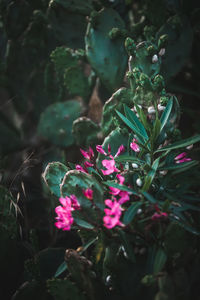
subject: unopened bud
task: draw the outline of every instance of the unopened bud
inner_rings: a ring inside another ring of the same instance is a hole
[[[149,106],[151,107],[148,107],[148,114],[155,114],[155,108],[153,106]]]
[[[193,144],[190,145],[186,147],[187,150],[191,150],[193,148]]]
[[[165,48],[161,48],[159,52],[159,56],[164,56],[165,54]]]
[[[152,63],[157,63],[158,61],[158,57],[155,53],[155,55],[153,55],[152,59]]]
[[[157,104],[159,105],[156,107],[158,107],[158,111],[164,111],[165,110],[165,106],[160,105],[162,104]]]
[[[132,167],[136,169],[138,168],[138,165],[136,163],[132,163]]]
[[[143,184],[141,179],[139,178],[137,178],[136,183],[140,188],[142,185]]]

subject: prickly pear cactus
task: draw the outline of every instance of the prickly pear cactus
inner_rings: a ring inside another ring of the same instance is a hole
[[[128,51],[131,56],[130,55],[129,64],[129,69],[133,70],[134,68],[138,68],[141,72],[150,77],[153,77],[159,73],[161,64],[161,58],[158,53],[158,49],[157,46],[150,42],[145,41],[135,45],[133,40],[129,38],[127,38],[125,43],[127,51]]]
[[[175,15],[168,20],[166,24],[161,27],[157,34],[157,39],[159,39],[162,35],[167,34],[168,38],[168,42],[166,48],[166,53],[163,59],[161,69],[161,73],[167,81],[168,80],[179,72],[186,62],[190,54],[193,38],[193,31],[189,19],[185,16]]]
[[[131,90],[126,88],[120,88],[119,90],[115,92],[112,96],[104,105],[102,115],[102,120],[101,124],[102,130],[105,136],[109,134],[115,127],[115,125],[113,121],[113,119],[116,115],[115,110],[118,110],[119,112],[123,112],[123,104],[125,104],[129,106],[133,105],[133,101],[132,100],[133,96]]]
[[[82,107],[80,103],[74,100],[64,102],[60,103],[59,102],[51,105],[41,114],[39,123],[38,128],[38,134],[53,144],[63,147],[71,146],[74,142],[74,138],[72,134],[72,127],[73,121],[79,117],[81,112]]]
[[[120,34],[113,38],[109,37],[109,32],[114,28],[118,28],[119,32],[124,30],[125,26],[123,21],[116,11],[112,9],[102,9],[101,11],[92,15],[90,22],[88,25],[87,31],[85,39],[86,47],[86,53],[88,60],[95,71],[107,89],[112,92],[122,83],[126,68],[127,64],[127,55],[125,50],[123,41],[124,39]]]
[[[68,171],[69,169],[63,164],[59,162],[53,162],[48,164],[42,176],[45,182],[49,188],[52,193],[58,197],[60,197],[61,196],[60,191],[60,185],[65,175]]]
[[[94,203],[98,208],[102,209],[104,206],[103,195],[103,191],[101,186],[95,178],[89,174],[84,173],[76,170],[71,170],[66,173],[61,185],[61,192],[62,196],[68,196],[72,194],[74,194],[77,198],[82,208],[87,208],[92,206],[92,202],[85,197],[82,191],[89,188],[93,190],[93,197]]]
[[[67,68],[64,73],[64,84],[69,92],[70,95],[75,96],[73,95],[77,95],[81,96],[87,103],[88,98],[90,94],[90,90],[88,80],[86,76],[84,74],[82,69],[80,65],[78,65],[76,66]]]
[[[97,143],[98,139],[98,137],[100,134],[100,127],[90,119],[85,117],[81,117],[76,120],[73,123],[72,131],[77,145],[86,146],[86,147],[92,145],[93,143]]]
[[[76,12],[84,15],[88,15],[92,10],[93,9],[92,2],[91,0],[85,0],[84,2],[80,0],[64,1],[66,0],[51,0],[49,4],[50,8],[52,6],[56,6],[56,4],[58,4],[62,6],[64,8],[72,12]]]

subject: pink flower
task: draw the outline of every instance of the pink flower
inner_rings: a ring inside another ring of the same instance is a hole
[[[95,165],[94,164],[90,162],[86,161],[84,163],[85,168],[91,167]]]
[[[120,198],[118,202],[121,204],[122,204],[130,200],[129,193],[129,192],[121,190],[120,189],[120,188],[109,187],[110,189],[110,194],[115,195],[113,196],[117,196],[117,194]],[[116,175],[118,176],[116,176],[119,181],[119,184],[122,185],[124,184],[125,179],[122,175],[118,174]]]
[[[80,148],[80,151],[85,158],[89,160],[90,160],[94,157],[94,153],[92,148],[90,146],[88,151],[84,151],[84,150]]]
[[[103,149],[101,145],[97,145],[96,148],[97,152],[98,152],[106,156],[110,154],[111,152],[111,147],[109,143],[108,146],[108,153],[106,153],[104,149]],[[115,157],[119,156],[121,154],[125,151],[125,149],[124,145],[121,145],[118,149],[116,155],[115,153]]]
[[[181,153],[177,156],[174,158],[175,162],[177,163],[181,163],[185,162],[190,161],[193,159],[189,158],[186,157],[187,153],[185,152],[183,152]]]
[[[116,200],[114,197],[114,201],[110,200],[111,199],[106,199],[105,202],[105,204],[111,209],[105,208],[104,211],[106,215],[103,219],[104,223],[104,226],[109,229],[110,229],[118,225],[120,226],[124,226],[123,225],[120,221],[121,213],[122,215],[122,210],[120,205]]]
[[[62,229],[64,231],[68,230],[67,231],[71,229],[71,225],[73,224],[73,218],[71,212],[71,210],[65,207],[59,206],[58,205],[55,209],[55,211],[57,215],[55,225],[58,229]]]
[[[169,215],[165,212],[156,213],[158,212],[154,213],[152,217],[150,218],[154,221],[157,221],[161,219],[166,219],[168,216]]]
[[[83,192],[84,196],[90,200],[94,199],[93,198],[93,190],[88,188],[89,189],[83,190]]]
[[[62,205],[63,206],[57,206],[55,209],[55,211],[57,215],[56,219],[57,221],[55,224],[56,227],[65,231],[66,230],[70,230],[73,223],[72,211],[79,209],[80,209],[80,205],[75,195],[71,195],[70,197],[66,196],[65,198],[61,197],[60,198],[59,200]]]
[[[140,152],[140,149],[137,143],[137,141],[134,137],[133,140],[131,144],[130,145],[131,149],[135,152]]]
[[[97,152],[98,152],[106,156],[107,156],[107,154],[104,150],[101,145],[97,145],[96,148]]]
[[[104,160],[103,159],[102,164],[107,170],[101,170],[104,176],[105,175],[109,175],[113,173],[114,172],[119,172],[120,170],[115,167],[115,161],[113,157],[113,156],[110,155],[111,160]]]
[[[120,199],[118,201],[119,204],[122,204],[130,200],[129,192],[125,191],[120,191],[119,195]]]
[[[84,173],[88,173],[86,169],[85,169],[80,165],[76,165],[76,170],[77,170]]]
[[[115,158],[116,157],[125,152],[125,148],[124,145],[121,145],[118,149],[117,153],[115,154]]]

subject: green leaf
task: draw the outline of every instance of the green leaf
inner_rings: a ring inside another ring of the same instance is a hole
[[[154,123],[152,134],[152,138],[151,136],[153,142],[155,141],[160,133],[161,129],[161,123],[159,119],[157,117]]]
[[[177,149],[180,148],[184,148],[192,144],[196,143],[200,141],[200,135],[196,135],[196,136],[191,137],[174,143],[165,147],[162,148],[155,151],[155,153],[164,151],[169,150]]]
[[[167,260],[167,256],[163,249],[161,248],[159,248],[156,253],[155,259],[154,261],[154,265],[153,269],[154,273],[156,273],[160,272],[163,268]]]
[[[132,129],[135,134],[136,134],[138,139],[141,143],[143,145],[145,140],[144,137],[137,128],[138,127],[135,127],[133,123],[130,121],[123,115],[118,111],[116,109],[116,111],[118,115],[127,126],[131,129]]]
[[[178,173],[183,172],[188,169],[199,164],[199,162],[194,160],[193,161],[185,162],[177,164],[170,165],[159,168],[159,170],[174,170],[176,171],[172,173],[174,174]]]
[[[124,105],[124,109],[126,116],[134,125],[139,131],[146,141],[147,138],[148,140],[148,136],[146,131],[144,127],[137,117],[135,113],[130,109],[126,106],[128,105]]]
[[[152,165],[152,169],[150,171],[147,175],[145,179],[145,182],[143,187],[142,188],[143,191],[147,191],[149,188],[156,174],[157,169],[158,169],[160,158],[160,157],[158,158],[154,161]]]
[[[136,202],[134,203],[128,208],[124,214],[123,221],[124,224],[127,225],[131,222],[137,213],[137,212],[139,208],[142,204],[142,202]]]
[[[141,192],[145,197],[146,199],[150,201],[150,202],[154,204],[158,203],[158,201],[151,195],[145,191],[141,191]]]
[[[106,184],[105,185],[116,188],[120,189],[120,190],[129,192],[135,195],[138,195],[138,193],[136,193],[136,192],[132,190],[133,189],[123,185],[121,185],[115,182],[111,181],[107,181],[102,183]]]
[[[55,274],[54,277],[58,277],[60,275],[65,271],[67,270],[67,265],[65,261],[58,267],[58,269],[57,269]]]
[[[160,131],[162,131],[168,121],[172,108],[173,104],[173,101],[171,97],[170,100],[169,100],[165,109],[162,114],[160,119],[161,125]]]
[[[74,217],[74,220],[77,225],[84,228],[89,229],[94,229],[94,226],[91,224],[83,220],[76,217]]]
[[[127,254],[129,259],[133,262],[137,261],[136,260],[132,245],[130,243],[128,237],[127,239],[127,235],[123,230],[119,230],[119,232],[124,248]]]
[[[135,105],[136,109],[139,116],[143,124],[147,131],[148,129],[149,131],[150,125],[147,120],[147,118],[143,110],[136,104]]]
[[[142,160],[137,158],[137,157],[126,155],[120,155],[120,156],[115,158],[115,161],[118,162],[131,162],[140,164],[144,164],[146,162]]]

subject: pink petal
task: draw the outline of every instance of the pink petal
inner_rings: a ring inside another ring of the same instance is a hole
[[[107,154],[104,150],[101,145],[97,145],[96,148],[97,152],[98,152],[104,155],[108,155]]]
[[[184,152],[182,153],[181,153],[173,159],[178,160],[184,158],[187,154],[188,153]]]
[[[115,158],[116,157],[125,152],[125,148],[124,145],[121,145],[118,149],[117,153],[115,154]]]
[[[130,145],[131,149],[135,152],[140,152],[140,149],[137,143],[136,144],[137,140],[135,139],[133,139],[132,143]]]
[[[84,196],[90,200],[94,199],[93,198],[93,190],[88,188],[89,189],[83,190],[83,192]]]

